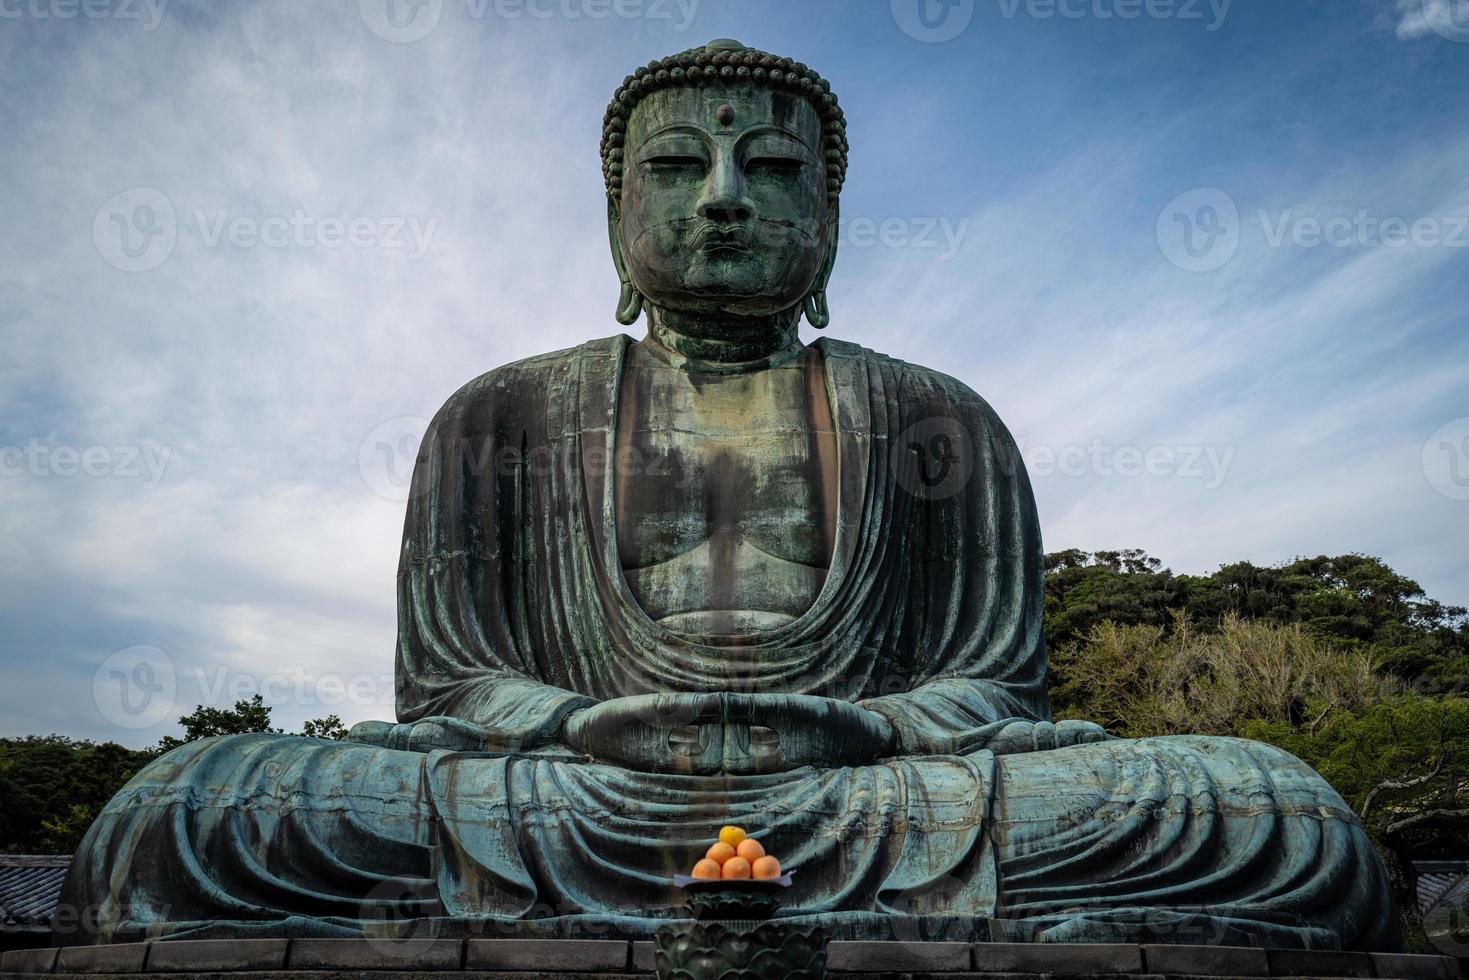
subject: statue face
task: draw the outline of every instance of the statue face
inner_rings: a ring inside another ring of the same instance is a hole
[[[619,232],[625,262],[635,286],[651,304],[693,313],[718,312],[748,316],[770,315],[800,304],[812,288],[826,256],[829,220],[819,116],[805,98],[752,85],[681,87],[654,92],[636,105],[627,127]]]

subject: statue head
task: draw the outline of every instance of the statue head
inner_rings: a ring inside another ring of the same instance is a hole
[[[622,287],[617,319],[626,325],[636,321],[645,302],[656,310],[673,311],[710,330],[760,329],[758,321],[796,323],[803,309],[815,327],[828,324],[825,288],[835,259],[838,197],[846,171],[845,120],[828,83],[802,64],[724,39],[639,67],[618,90],[606,113],[602,146],[612,250]]]

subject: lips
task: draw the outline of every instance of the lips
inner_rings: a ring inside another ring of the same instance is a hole
[[[750,252],[751,233],[745,226],[704,223],[696,229],[690,239],[690,244],[694,249],[704,252],[718,252],[722,251],[741,252]]]

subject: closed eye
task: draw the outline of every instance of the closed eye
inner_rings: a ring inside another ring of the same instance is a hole
[[[799,173],[805,165],[804,161],[797,158],[787,157],[757,157],[746,161],[746,169],[750,171],[758,171],[770,173],[791,174]]]
[[[660,168],[679,168],[696,167],[701,168],[705,165],[702,158],[690,155],[674,155],[670,154],[656,156],[648,158],[643,161],[645,165]]]

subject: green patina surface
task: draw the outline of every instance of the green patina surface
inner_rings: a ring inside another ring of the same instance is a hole
[[[781,913],[837,937],[1187,942],[1381,949],[1394,947],[1394,910],[1381,866],[1349,808],[1308,766],[1264,744],[1192,737],[1116,741],[1086,722],[1049,722],[1042,616],[1042,546],[1031,490],[1010,435],[985,402],[955,379],[838,341],[800,342],[800,317],[824,327],[847,145],[844,120],[829,90],[808,68],[724,41],[641,68],[619,91],[607,117],[603,148],[621,322],[649,321],[645,339],[618,336],[501,367],[469,383],[440,410],[421,449],[407,513],[399,574],[398,721],[359,725],[345,744],[261,734],[193,743],[158,760],[113,799],[77,855],[64,900],[98,912],[92,939],[391,932],[648,936],[684,906],[668,879],[689,869],[723,823],[742,823],[795,874]]]

